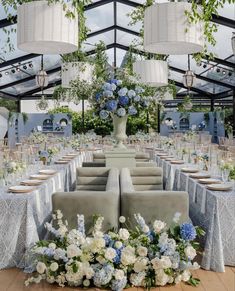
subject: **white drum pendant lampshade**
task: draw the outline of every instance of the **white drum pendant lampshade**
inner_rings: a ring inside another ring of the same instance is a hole
[[[70,82],[76,80],[78,77],[81,81],[85,81],[91,84],[94,71],[94,65],[88,64],[90,63],[80,62],[71,62],[69,63],[63,63],[62,66],[62,87],[68,88],[72,87],[70,86]]]
[[[133,70],[137,77],[139,82],[143,83],[144,84],[148,84],[149,86],[156,87],[164,86],[168,85],[168,67],[167,62],[160,60],[144,60],[140,61],[136,61],[133,65]]]
[[[78,49],[78,18],[70,19],[64,15],[67,13],[63,9],[63,5],[57,3],[49,5],[47,1],[34,1],[26,3],[19,6],[17,12],[17,42],[18,48],[26,52],[42,54],[61,54],[70,53]]]
[[[152,5],[145,10],[144,21],[144,49],[149,52],[154,53],[165,54],[180,55],[200,52],[203,48],[204,43],[203,30],[203,26],[202,22],[189,24],[185,11],[192,11],[192,4],[184,2],[171,2],[169,3],[163,3]]]

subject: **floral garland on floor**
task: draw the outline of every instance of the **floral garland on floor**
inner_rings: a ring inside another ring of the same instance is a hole
[[[198,227],[194,227],[191,223],[178,224],[180,213],[176,213],[171,227],[167,228],[166,223],[159,220],[154,221],[151,229],[145,222],[144,218],[139,214],[135,215],[137,226],[133,231],[126,228],[121,228],[116,232],[112,230],[105,233],[102,230],[103,217],[96,217],[93,228],[92,235],[85,236],[84,215],[77,215],[78,225],[78,229],[68,230],[68,223],[62,220],[63,216],[59,209],[53,217],[57,220],[58,226],[57,230],[50,223],[46,223],[47,230],[52,233],[55,238],[51,241],[39,241],[33,248],[33,253],[37,258],[35,264],[38,276],[29,278],[25,283],[27,285],[45,280],[49,283],[56,283],[63,288],[65,285],[85,287],[94,286],[101,288],[110,288],[115,291],[120,291],[125,288],[132,286],[142,286],[147,288],[169,284],[176,284],[182,281],[195,286],[199,283],[199,280],[192,277],[191,270],[195,270],[200,267],[197,262],[192,262],[196,255],[196,250],[199,244],[194,241],[197,235],[204,235],[204,231]],[[120,217],[120,222],[125,223],[125,217]]]

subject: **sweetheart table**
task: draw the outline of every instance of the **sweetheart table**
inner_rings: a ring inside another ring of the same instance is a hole
[[[0,231],[1,235],[0,240],[0,253],[2,254],[0,260],[0,269],[13,267],[26,268],[31,265],[29,264],[27,256],[27,251],[33,244],[35,242],[44,237],[45,233],[44,224],[51,219],[52,204],[51,197],[54,192],[61,191],[68,191],[73,190],[76,179],[76,168],[82,165],[82,161],[91,161],[91,152],[85,151],[81,153],[67,164],[59,165],[53,165],[48,168],[55,169],[57,173],[44,182],[33,191],[25,194],[16,194],[8,193],[6,190],[0,189]]]
[[[235,266],[235,191],[214,191],[210,190],[204,185],[200,183],[195,179],[188,176],[190,175],[181,171],[181,167],[186,167],[190,164],[175,165],[157,156],[156,159],[157,164],[163,168],[163,172],[166,190],[187,191],[189,194],[189,214],[191,219],[194,224],[202,227],[207,232],[203,239],[204,249],[201,265],[204,269],[217,271],[218,272],[225,272],[225,265]]]

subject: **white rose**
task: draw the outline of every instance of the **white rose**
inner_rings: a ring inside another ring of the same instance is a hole
[[[46,265],[42,262],[38,262],[36,268],[36,269],[39,274],[43,274],[46,270],[47,269]]]
[[[72,244],[68,246],[67,249],[67,257],[70,258],[76,257],[81,255],[82,253],[80,249],[74,244]]]
[[[137,252],[139,256],[144,257],[146,257],[148,252],[148,249],[145,247],[141,246],[137,248]]]
[[[148,262],[148,259],[146,258],[138,258],[136,262],[134,264],[134,271],[137,273],[141,272],[145,270]]]
[[[50,266],[50,270],[53,272],[55,272],[59,267],[57,263],[55,262],[53,262]]]
[[[91,246],[91,251],[94,253],[101,251],[99,250],[105,247],[105,240],[102,238],[95,238],[92,243]]]
[[[117,254],[115,250],[116,249],[114,249],[110,247],[108,248],[107,248],[104,255],[107,260],[111,261],[115,258]]]
[[[166,224],[166,223],[159,220],[156,220],[153,225],[153,228],[156,233],[159,233],[165,228]]]
[[[90,281],[87,279],[86,278],[83,282],[83,286],[87,287],[90,286]]]
[[[169,257],[167,256],[162,256],[161,259],[162,268],[165,269],[170,268],[172,265],[172,263]]]
[[[187,246],[184,250],[184,252],[187,258],[191,260],[193,260],[197,254],[195,249],[191,246]]]
[[[135,248],[131,247],[132,246],[128,246],[126,247],[122,250],[121,259],[122,264],[125,266],[134,264],[136,260],[135,252]]]
[[[123,228],[122,227],[119,231],[119,235],[120,239],[124,240],[125,241],[126,239],[127,241],[130,235],[128,230]]]
[[[181,275],[178,275],[175,279],[175,284],[176,284],[180,283],[182,279]]]
[[[121,241],[116,241],[115,244],[115,248],[120,249],[122,246],[123,245]]]
[[[168,283],[169,277],[167,274],[166,275],[163,269],[161,269],[156,271],[156,276],[155,281],[156,279],[156,285],[159,286],[164,286]]]
[[[142,230],[144,233],[148,233],[150,229],[148,229],[150,228],[146,225],[145,224]]]
[[[120,216],[119,219],[120,224],[121,223],[125,223],[126,222],[126,218],[124,216]]]
[[[181,277],[182,275],[182,281],[186,282],[189,281],[190,277],[191,277],[191,273],[187,270],[186,270],[182,273]]]
[[[116,269],[114,273],[114,276],[116,280],[122,280],[123,279],[125,275],[123,270],[117,269]]]
[[[47,246],[50,248],[54,250],[56,249],[56,244],[55,243],[51,243]]]

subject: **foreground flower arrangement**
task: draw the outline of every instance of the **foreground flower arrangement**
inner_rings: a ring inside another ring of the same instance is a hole
[[[192,262],[196,255],[196,250],[199,244],[194,241],[197,235],[202,235],[205,233],[199,228],[194,226],[190,223],[178,224],[180,213],[176,213],[171,227],[167,228],[166,223],[159,220],[154,221],[151,229],[145,222],[144,218],[139,214],[135,215],[137,226],[133,231],[126,228],[121,228],[116,232],[112,230],[105,233],[102,230],[103,217],[96,217],[91,236],[85,236],[84,215],[77,215],[78,225],[78,229],[68,230],[67,222],[62,222],[63,214],[59,211],[53,216],[57,221],[58,227],[56,230],[50,223],[46,223],[47,230],[51,232],[55,238],[50,241],[41,241],[37,242],[33,249],[33,254],[37,256],[36,263],[37,276],[29,278],[24,284],[28,285],[33,282],[38,284],[41,280],[45,280],[49,283],[56,283],[62,287],[66,285],[84,287],[95,286],[101,288],[110,288],[115,291],[118,291],[131,286],[140,286],[148,288],[158,286],[163,286],[167,284],[176,284],[182,281],[195,286],[199,283],[199,280],[192,277],[191,271],[200,267],[196,262]],[[120,217],[120,222],[125,223],[125,217]]]

